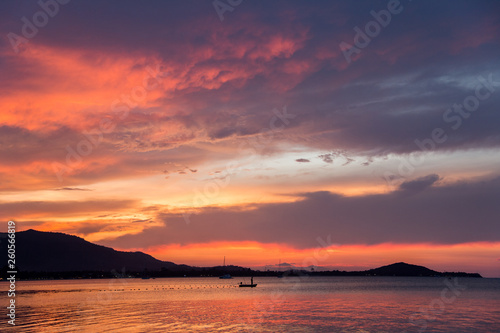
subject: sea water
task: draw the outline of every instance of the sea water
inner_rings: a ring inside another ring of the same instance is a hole
[[[33,332],[500,332],[500,279],[417,277],[289,277],[284,278],[268,277],[254,277],[257,288],[238,288],[238,282],[249,282],[250,278],[236,278],[229,280],[221,280],[215,277],[197,278],[117,279],[34,281],[18,281],[16,287],[16,313],[15,328],[8,324],[7,309],[9,299],[2,296],[2,304],[5,314],[0,325],[0,331]],[[0,282],[2,295],[6,295],[7,283]]]

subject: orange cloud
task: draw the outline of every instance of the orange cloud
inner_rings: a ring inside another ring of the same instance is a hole
[[[148,67],[155,69],[161,62],[151,56],[120,56],[100,53],[95,51],[88,51],[52,48],[35,44],[10,60],[14,70],[12,86],[0,105],[3,111],[0,122],[6,125],[45,131],[56,129],[62,125],[81,130],[95,126],[102,116],[111,113],[112,103],[124,94],[130,94],[134,88],[144,84],[144,80],[148,75]],[[160,90],[150,90],[145,97],[134,100],[136,105],[144,107],[154,105],[154,100],[160,97]],[[30,67],[29,74],[19,77],[25,67]]]

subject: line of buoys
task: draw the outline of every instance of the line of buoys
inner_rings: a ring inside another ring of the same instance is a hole
[[[152,290],[153,291],[170,290],[203,289],[214,289],[231,288],[235,288],[239,286],[235,285],[176,285],[164,287],[164,285],[160,286],[155,286],[151,289],[147,288],[142,289],[142,291],[148,291]],[[141,291],[141,288],[131,288],[127,289],[123,288],[124,289],[103,289],[89,290],[89,292],[95,291],[102,292],[106,292],[131,291]]]

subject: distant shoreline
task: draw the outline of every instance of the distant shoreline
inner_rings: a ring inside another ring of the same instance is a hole
[[[217,268],[198,268],[198,270],[186,272],[179,271],[175,272],[157,271],[150,271],[146,276],[143,272],[129,272],[122,274],[116,274],[115,272],[105,271],[56,272],[19,272],[17,280],[28,281],[58,280],[121,279],[144,279],[145,275],[148,279],[165,278],[212,278],[217,279],[220,275],[220,270]],[[234,279],[246,277],[276,277],[281,274],[283,277],[373,277],[426,277],[450,278],[454,277],[467,278],[483,278],[480,274],[476,273],[452,272],[446,272],[434,274],[409,275],[401,274],[377,274],[371,273],[373,270],[348,272],[344,271],[334,271],[312,272],[301,270],[286,271],[280,274],[275,271],[254,271],[249,269],[241,268],[241,271],[231,271],[231,274]],[[1,282],[6,280],[2,278]]]
[[[314,271],[312,267],[308,269],[283,267],[283,271],[268,270],[263,271],[232,265],[227,265],[211,267],[196,267],[159,260],[143,252],[132,252],[118,251],[111,248],[91,243],[79,237],[62,233],[43,232],[30,229],[16,233],[16,280],[96,279],[105,278],[149,278],[172,277],[216,277],[229,274],[234,277],[253,276],[360,276],[404,276],[415,277],[419,276],[452,277],[483,277],[478,273],[454,272],[440,272],[421,266],[401,262],[362,271],[343,271],[339,270],[321,271]],[[7,263],[7,242],[1,242],[0,251],[6,257],[1,261]],[[6,280],[9,269],[6,265],[0,268],[0,277]]]
[[[100,280],[120,279],[129,280],[143,280],[138,277],[102,277],[100,278],[51,278],[29,279],[19,279],[18,282],[48,281],[65,281]],[[307,278],[336,277],[348,277],[371,278],[452,278],[447,276],[336,276],[330,275],[332,276],[302,276]],[[157,279],[176,279],[180,278],[193,279],[200,279],[209,278],[219,281],[218,277],[214,276],[188,276],[184,277],[174,276],[169,276],[167,277],[162,277],[152,278],[144,281],[153,281]],[[249,275],[247,276],[240,276],[234,277],[233,282],[242,278],[257,277],[254,275]],[[462,276],[459,278],[476,279],[479,277],[466,276]],[[479,279],[500,279],[500,277],[482,277]],[[4,279],[0,280],[0,284],[4,283],[9,281]],[[272,278],[275,276],[257,276],[260,277],[268,278]],[[288,276],[291,277],[296,277],[294,276]]]

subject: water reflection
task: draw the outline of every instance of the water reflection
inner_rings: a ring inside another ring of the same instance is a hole
[[[500,331],[500,279],[462,279],[461,283],[467,286],[463,293],[430,320],[426,320],[423,328],[422,309],[429,311],[429,304],[439,297],[444,285],[441,278],[312,277],[297,279],[258,278],[258,288],[237,288],[238,280],[230,281],[213,278],[175,278],[150,280],[128,279],[56,281],[22,281],[18,283],[16,331],[33,332],[248,332],[439,332],[463,331],[473,327],[475,332],[487,332]],[[2,331],[11,329],[4,321],[1,325]]]

